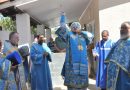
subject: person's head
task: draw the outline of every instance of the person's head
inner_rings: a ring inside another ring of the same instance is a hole
[[[42,44],[45,40],[43,35],[39,34],[41,35],[38,35],[37,40],[38,40],[38,44],[42,45]]]
[[[81,24],[78,22],[73,22],[71,25],[71,31],[76,34],[76,33],[80,33],[81,29]]]
[[[102,33],[102,40],[107,41],[109,37],[109,33],[108,30],[103,30]]]
[[[126,39],[130,37],[130,22],[125,22],[121,24],[120,33],[121,39]]]
[[[34,42],[38,42],[38,39],[39,35],[34,35]]]
[[[16,32],[11,32],[9,35],[9,39],[12,45],[14,45],[18,46],[19,38],[19,34]]]

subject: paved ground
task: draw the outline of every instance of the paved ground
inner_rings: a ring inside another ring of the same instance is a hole
[[[95,80],[89,79],[89,86],[87,90],[100,90],[96,88],[95,84]],[[56,85],[55,87],[54,85],[54,90],[67,90],[67,88],[65,86],[61,85]]]
[[[64,62],[65,54],[63,53],[53,53],[52,56],[53,61],[54,62],[50,63],[50,67],[51,71],[53,84],[54,88],[54,90],[67,90],[65,86],[63,86],[63,80],[61,76],[61,70]],[[89,79],[89,85],[88,90],[97,90],[95,86],[95,80]]]

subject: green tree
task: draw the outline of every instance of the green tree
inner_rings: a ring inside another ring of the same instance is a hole
[[[9,17],[1,17],[0,22],[0,26],[1,26],[5,29],[3,30],[10,31],[16,31],[16,21],[13,20]]]
[[[11,31],[16,31],[16,21],[13,20],[9,17],[3,17],[1,14],[0,17],[0,26],[3,26],[1,27],[5,29],[4,30],[9,31],[13,32]],[[37,31],[36,27],[32,26],[31,27],[31,34],[36,34],[36,29]]]
[[[33,26],[31,26],[31,34],[36,34],[37,32],[37,28]]]

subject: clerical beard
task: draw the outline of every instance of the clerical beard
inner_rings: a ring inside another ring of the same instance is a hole
[[[39,41],[38,44],[42,45],[43,43],[43,41]]]

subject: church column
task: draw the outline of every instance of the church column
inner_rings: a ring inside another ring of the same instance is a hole
[[[17,14],[16,17],[16,23],[17,31],[19,34],[20,39],[19,44],[23,44],[28,43],[30,46],[31,44],[31,34],[30,21],[30,16],[26,13],[22,13],[24,14]]]

